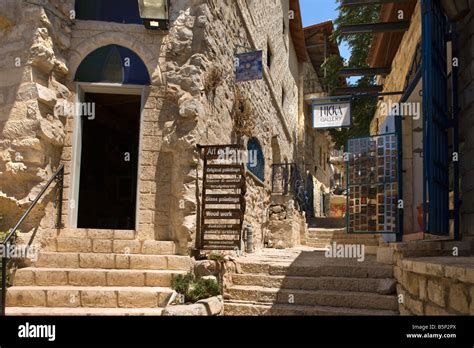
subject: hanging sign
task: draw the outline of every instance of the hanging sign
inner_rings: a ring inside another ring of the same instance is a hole
[[[255,51],[238,54],[235,55],[236,82],[242,82],[254,80],[261,80],[263,77],[263,58],[262,51]]]
[[[320,104],[313,104],[313,128],[318,129],[343,128],[346,127],[350,127],[352,122],[351,113],[351,104],[349,100],[345,102],[326,103]]]

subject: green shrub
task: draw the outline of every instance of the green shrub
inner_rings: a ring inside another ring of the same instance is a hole
[[[186,296],[191,302],[196,302],[200,300],[220,295],[220,289],[219,284],[215,281],[211,279],[200,279],[195,282]]]
[[[171,284],[171,288],[180,294],[185,295],[189,292],[189,289],[192,283],[194,282],[195,278],[193,273],[188,273],[184,275],[177,275],[179,276],[173,278]]]
[[[190,272],[184,275],[180,275],[174,278],[171,283],[171,288],[181,295],[183,295],[186,303],[192,302],[193,303],[198,301],[204,299],[220,295],[220,288],[219,284],[215,281],[211,279],[196,279],[193,273]]]
[[[213,261],[222,262],[224,261],[224,256],[220,254],[216,253],[213,253],[208,256],[208,259]]]

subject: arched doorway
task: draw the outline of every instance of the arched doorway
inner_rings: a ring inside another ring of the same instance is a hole
[[[141,58],[130,49],[116,45],[109,45],[97,49],[88,55],[80,64],[75,75],[77,86],[77,99],[75,111],[75,117],[73,149],[73,172],[72,215],[72,226],[77,228],[98,229],[132,230],[136,228],[139,156],[142,102],[145,89],[150,83],[150,77],[147,69]]]

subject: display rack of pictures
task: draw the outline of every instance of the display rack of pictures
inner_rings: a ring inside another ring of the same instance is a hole
[[[201,225],[201,250],[240,250],[242,237],[241,235],[245,211],[245,206],[246,182],[244,174],[244,164],[238,161],[240,149],[240,145],[217,145],[215,146],[203,146],[203,152],[204,165],[203,172],[202,206]]]
[[[347,180],[348,192],[348,233],[377,233],[384,234],[397,233],[398,191],[397,146],[397,138],[395,133],[373,137],[353,139],[349,139],[347,156],[348,164],[348,176]]]

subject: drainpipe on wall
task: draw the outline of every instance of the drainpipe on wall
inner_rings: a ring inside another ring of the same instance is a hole
[[[248,253],[252,253],[254,252],[253,243],[253,226],[249,224],[245,226],[245,238],[246,252]]]

